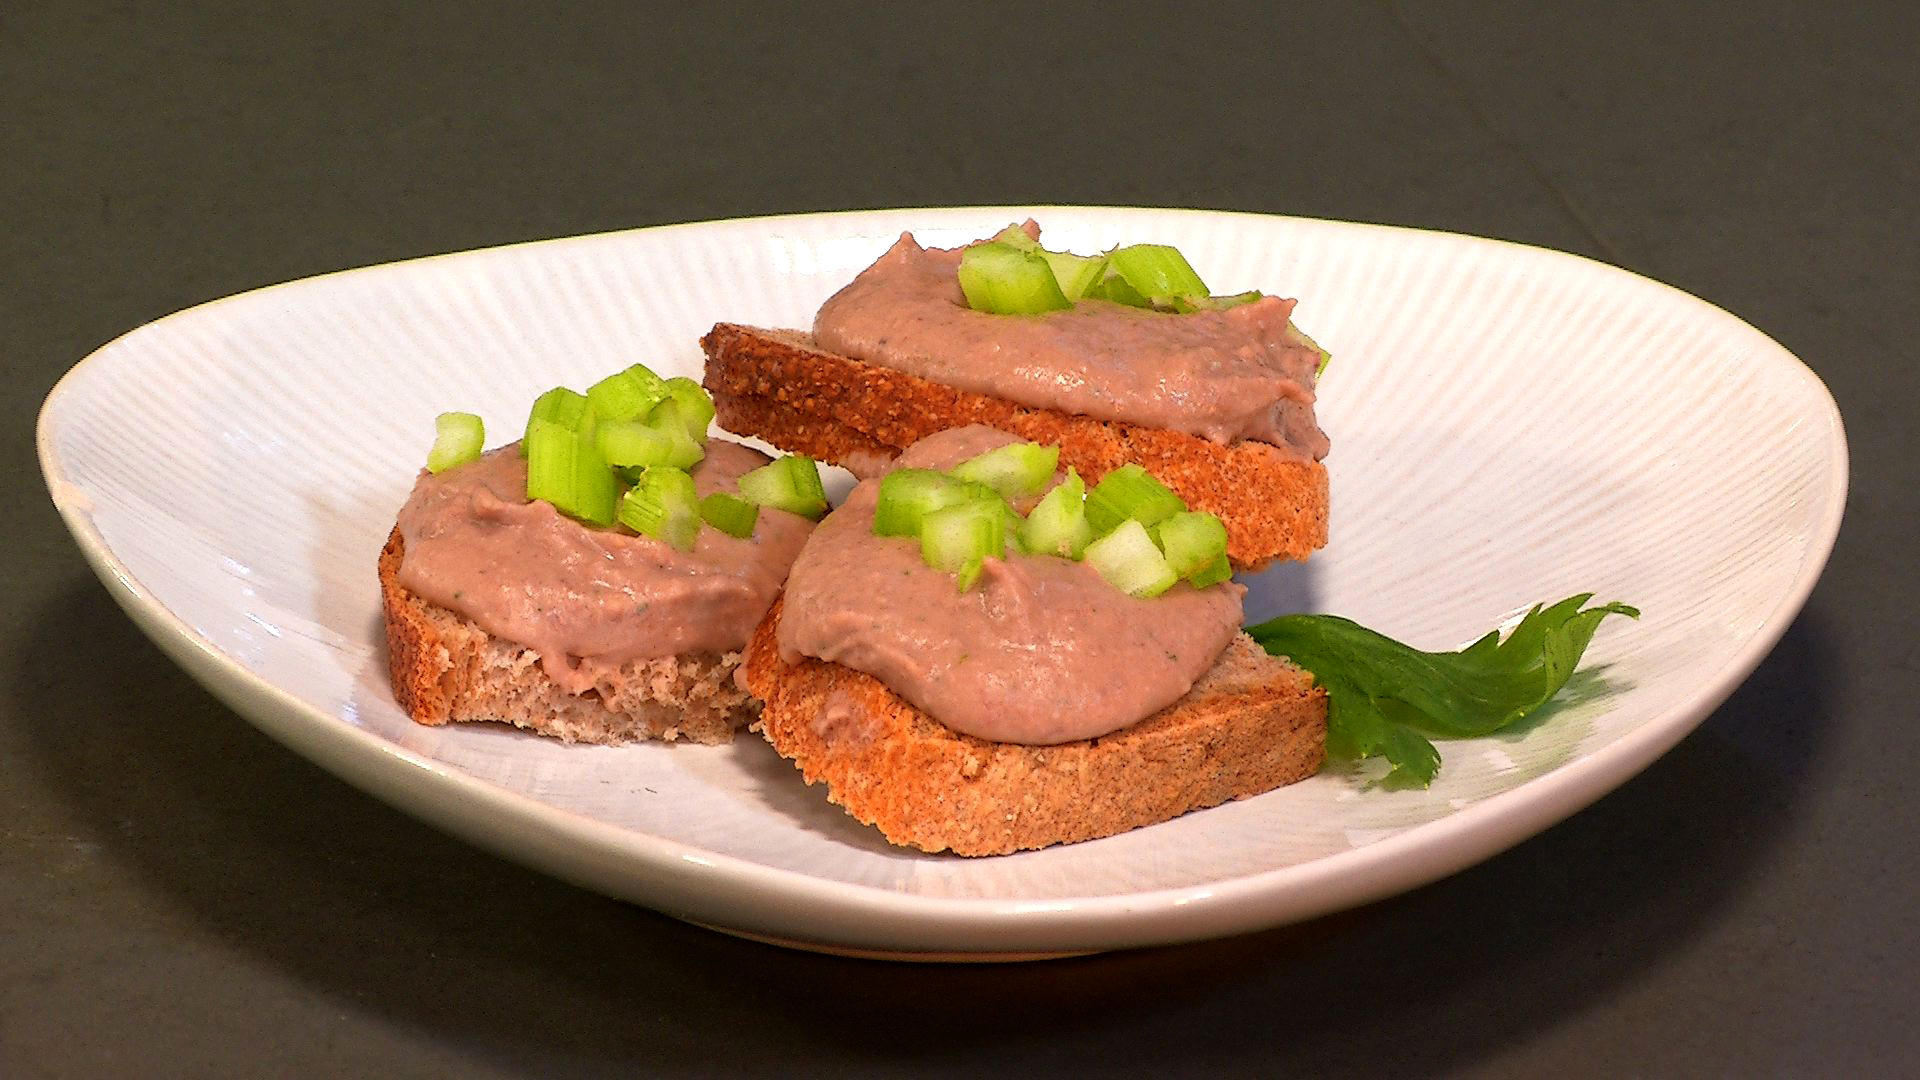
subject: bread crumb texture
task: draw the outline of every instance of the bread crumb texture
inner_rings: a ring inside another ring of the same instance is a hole
[[[414,596],[396,581],[405,543],[396,529],[381,552],[379,564],[391,680],[397,700],[413,719],[428,726],[459,722],[502,722],[571,743],[617,744],[652,739],[713,744],[730,742],[736,729],[754,719],[758,704],[735,679],[743,653],[698,654],[630,661],[607,673],[593,690],[577,695],[563,690],[545,674],[536,651],[495,638],[471,621]]]

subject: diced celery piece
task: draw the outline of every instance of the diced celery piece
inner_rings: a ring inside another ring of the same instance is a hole
[[[589,407],[600,420],[642,420],[653,406],[668,395],[665,381],[644,365],[637,364],[591,385],[586,395]]]
[[[874,512],[873,533],[883,536],[919,536],[921,519],[929,512],[965,499],[961,484],[954,478],[942,472],[927,469],[899,468],[887,474],[881,479]]]
[[[669,396],[655,405],[648,414],[645,422],[650,426],[664,431],[676,427],[685,434],[693,444],[701,449],[703,455],[707,432],[706,424],[701,420],[701,411],[697,405],[693,405],[677,397]]]
[[[618,467],[649,467],[663,465],[683,466],[678,461],[683,455],[684,438],[676,438],[677,433],[653,428],[639,421],[628,420],[602,420],[595,427],[596,444],[609,464]]]
[[[1084,500],[1085,484],[1074,469],[1069,468],[1066,479],[1047,493],[1029,513],[1020,526],[1018,535],[1023,549],[1030,553],[1055,555],[1079,560],[1092,537],[1092,530],[1086,519]]]
[[[1152,301],[1206,297],[1209,291],[1202,280],[1175,247],[1157,244],[1136,244],[1114,250],[1107,255],[1112,268],[1133,290]]]
[[[641,535],[665,542],[677,550],[685,552],[694,549],[701,520],[700,502],[692,478],[682,469],[662,466],[647,469],[619,502],[618,520]]]
[[[757,505],[735,496],[723,493],[716,493],[705,497],[700,502],[700,514],[703,520],[722,532],[737,538],[746,538],[752,535],[756,526],[759,509]]]
[[[1070,307],[1046,260],[1038,254],[1027,252],[1006,243],[989,242],[964,249],[957,277],[970,307],[975,310],[997,314],[1036,314]]]
[[[948,471],[956,478],[985,484],[1007,498],[1018,498],[1042,492],[1053,475],[1058,462],[1059,447],[1027,443],[1012,443],[986,452],[959,464]]]
[[[1003,498],[1000,502],[1001,517],[1003,522],[1004,550],[1019,552],[1026,551],[1020,540],[1020,529],[1024,522],[1020,514],[1008,503]]]
[[[1131,286],[1113,268],[1110,261],[1103,277],[1088,289],[1086,297],[1100,299],[1137,308],[1151,308],[1150,301]]]
[[[1081,256],[1068,253],[1041,251],[1041,255],[1047,262],[1062,293],[1069,302],[1075,302],[1088,295],[1090,289],[1102,280],[1107,271],[1108,261],[1105,256]]]
[[[709,427],[715,416],[716,411],[710,396],[698,382],[688,377],[678,376],[667,380],[664,385],[672,400],[678,403],[682,419],[689,433],[695,440],[703,445],[708,437]]]
[[[653,493],[676,505],[697,505],[698,497],[694,480],[686,470],[669,467],[647,468],[636,486]]]
[[[922,520],[920,533],[921,553],[927,565],[948,573],[965,574],[966,580],[959,587],[964,593],[978,573],[978,563],[985,558],[999,558],[1005,555],[1005,534],[1004,501],[995,499],[962,502],[928,513]],[[972,573],[965,573],[973,563]]]
[[[668,455],[660,464],[678,468],[690,468],[704,457],[703,441],[692,434],[693,422],[688,418],[686,407],[676,398],[668,397],[657,404],[650,412],[645,424],[667,440],[670,448]]]
[[[478,459],[484,446],[484,423],[478,415],[462,412],[447,412],[436,416],[436,438],[427,458],[427,469],[436,474],[459,465]]]
[[[1205,311],[1220,311],[1239,306],[1261,299],[1264,295],[1258,291],[1248,291],[1243,293],[1221,296],[1177,297],[1173,298],[1171,305],[1174,311],[1184,314]]]
[[[873,531],[882,536],[918,536],[925,514],[963,502],[989,500],[1003,502],[998,493],[985,485],[933,470],[902,468],[887,474],[881,482],[876,503]]]
[[[1319,345],[1295,325],[1290,322],[1286,329],[1288,335],[1317,352],[1320,358],[1315,373],[1316,379],[1323,373],[1330,360],[1330,352]]]
[[[521,450],[528,461],[527,498],[546,501],[568,516],[596,525],[610,525],[614,520],[620,484],[617,475],[600,454],[590,431],[572,430],[555,421],[536,418],[531,421]]]
[[[772,507],[815,519],[819,518],[827,508],[827,502],[814,460],[804,455],[788,455],[743,475],[738,482],[738,490],[743,498],[758,505]]]
[[[955,583],[958,591],[965,594],[977,581],[984,567],[984,557],[975,557],[967,560],[955,574]]]
[[[1016,224],[1002,230],[993,237],[990,242],[1005,244],[1027,252],[1040,252],[1041,248],[1038,242],[1021,227]]]
[[[553,423],[567,430],[574,431],[590,424],[592,419],[585,396],[564,387],[555,387],[537,397],[530,411],[526,434],[531,434],[534,421],[539,420]]]
[[[1172,586],[1178,580],[1145,527],[1138,520],[1127,520],[1111,532],[1090,544],[1085,551],[1084,561],[1095,569],[1111,584],[1129,594],[1138,597],[1156,596]]]
[[[1209,564],[1187,577],[1188,582],[1196,588],[1205,588],[1229,580],[1232,576],[1232,568],[1226,555],[1222,553]]]
[[[1215,515],[1202,511],[1182,511],[1152,527],[1152,535],[1164,554],[1170,569],[1179,577],[1190,578],[1224,556],[1227,548],[1227,532],[1222,522]]]
[[[1186,509],[1182,500],[1139,465],[1130,463],[1108,472],[1086,497],[1086,518],[1096,536],[1105,535],[1126,520],[1135,520],[1146,526],[1154,525]]]

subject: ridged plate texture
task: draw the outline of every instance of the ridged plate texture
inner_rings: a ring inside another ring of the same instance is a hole
[[[197,307],[136,330],[86,358],[52,392],[40,418],[40,453],[51,493],[89,559],[134,619],[197,678],[276,738],[378,796],[516,860],[679,916],[753,935],[829,948],[904,954],[1028,954],[1173,942],[1257,929],[1361,903],[1450,873],[1539,831],[1621,783],[1678,741],[1754,669],[1805,600],[1836,537],[1846,490],[1846,442],[1832,401],[1810,370],[1750,325],[1680,291],[1589,260],[1492,241],[1384,227],[1200,211],[1071,208],[867,211],[675,226],[458,254],[293,282]],[[479,411],[494,432],[513,432],[539,390],[586,383],[639,359],[667,373],[699,374],[698,337],[716,320],[794,327],[906,228],[939,245],[976,238],[1032,213],[1053,245],[1088,252],[1145,239],[1179,245],[1218,292],[1255,288],[1300,298],[1296,320],[1335,355],[1319,389],[1334,495],[1331,544],[1312,560],[1251,578],[1250,618],[1300,608],[1340,613],[1426,648],[1453,647],[1543,601],[1588,591],[1641,606],[1641,621],[1609,620],[1565,695],[1522,733],[1445,744],[1442,776],[1429,790],[1386,790],[1370,770],[1336,769],[1284,790],[1101,841],[978,861],[895,850],[836,810],[756,737],[725,746],[569,747],[494,727],[420,728],[398,711],[387,687],[373,562],[445,409]]]

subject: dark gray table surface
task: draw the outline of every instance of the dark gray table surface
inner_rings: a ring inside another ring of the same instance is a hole
[[[1031,4],[1020,17],[816,3],[784,14],[700,8],[646,16],[630,5],[62,4],[0,6],[0,333],[8,547],[0,582],[0,1076],[858,1074],[1015,1072],[1368,1075],[1920,1075],[1916,813],[1915,400],[1920,394],[1920,22],[1912,5],[1748,5],[1213,4],[1193,13]],[[35,410],[62,371],[109,338],[184,306],[264,284],[422,254],[656,223],[831,208],[1025,201],[1191,205],[1418,225],[1568,249],[1667,281],[1744,316],[1806,360],[1840,401],[1853,453],[1852,503],[1830,568],[1802,614],[1751,680],[1667,758],[1589,810],[1488,863],[1414,893],[1303,926],[1193,946],[1011,967],[920,967],[798,954],[727,938],[533,874],[414,823],[262,737],[163,658],[112,604],[55,517],[32,457]]]

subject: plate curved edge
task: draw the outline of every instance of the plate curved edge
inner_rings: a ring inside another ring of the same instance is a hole
[[[1812,369],[1775,343],[1826,401],[1832,492],[1789,592],[1710,686],[1679,709],[1576,761],[1433,822],[1348,852],[1225,882],[1219,887],[1087,897],[1029,908],[1011,902],[904,897],[881,889],[829,882],[696,849],[662,837],[641,837],[455,772],[332,718],[245,669],[187,626],[145,591],[88,520],[84,493],[69,480],[52,445],[57,403],[73,376],[126,334],[79,361],[50,391],[37,419],[36,445],[52,499],[91,567],[135,624],[199,682],[276,740],[397,807],[494,852],[581,885],[683,917],[763,936],[793,938],[841,947],[904,951],[1033,952],[1166,944],[1254,930],[1320,915],[1426,884],[1492,856],[1576,812],[1651,764],[1719,707],[1771,651],[1809,598],[1837,538],[1846,499],[1848,454],[1837,406]],[[966,207],[785,215],[748,222],[944,212],[1043,213],[1047,208]],[[1298,219],[1324,225],[1453,237],[1587,261],[1584,257],[1495,240],[1382,225]],[[486,252],[612,238],[642,229],[481,249]],[[1605,268],[1668,289],[1747,327],[1737,316],[1669,285],[1611,266]],[[817,909],[799,924],[782,914],[797,895]],[[339,272],[343,275],[477,253],[459,252]],[[1156,208],[1059,207],[1063,210],[1156,213]],[[177,319],[249,293],[242,293],[165,316]],[[478,805],[501,816],[477,823],[464,805]],[[739,220],[654,227],[676,229],[742,224]],[[299,288],[311,278],[264,288]]]

